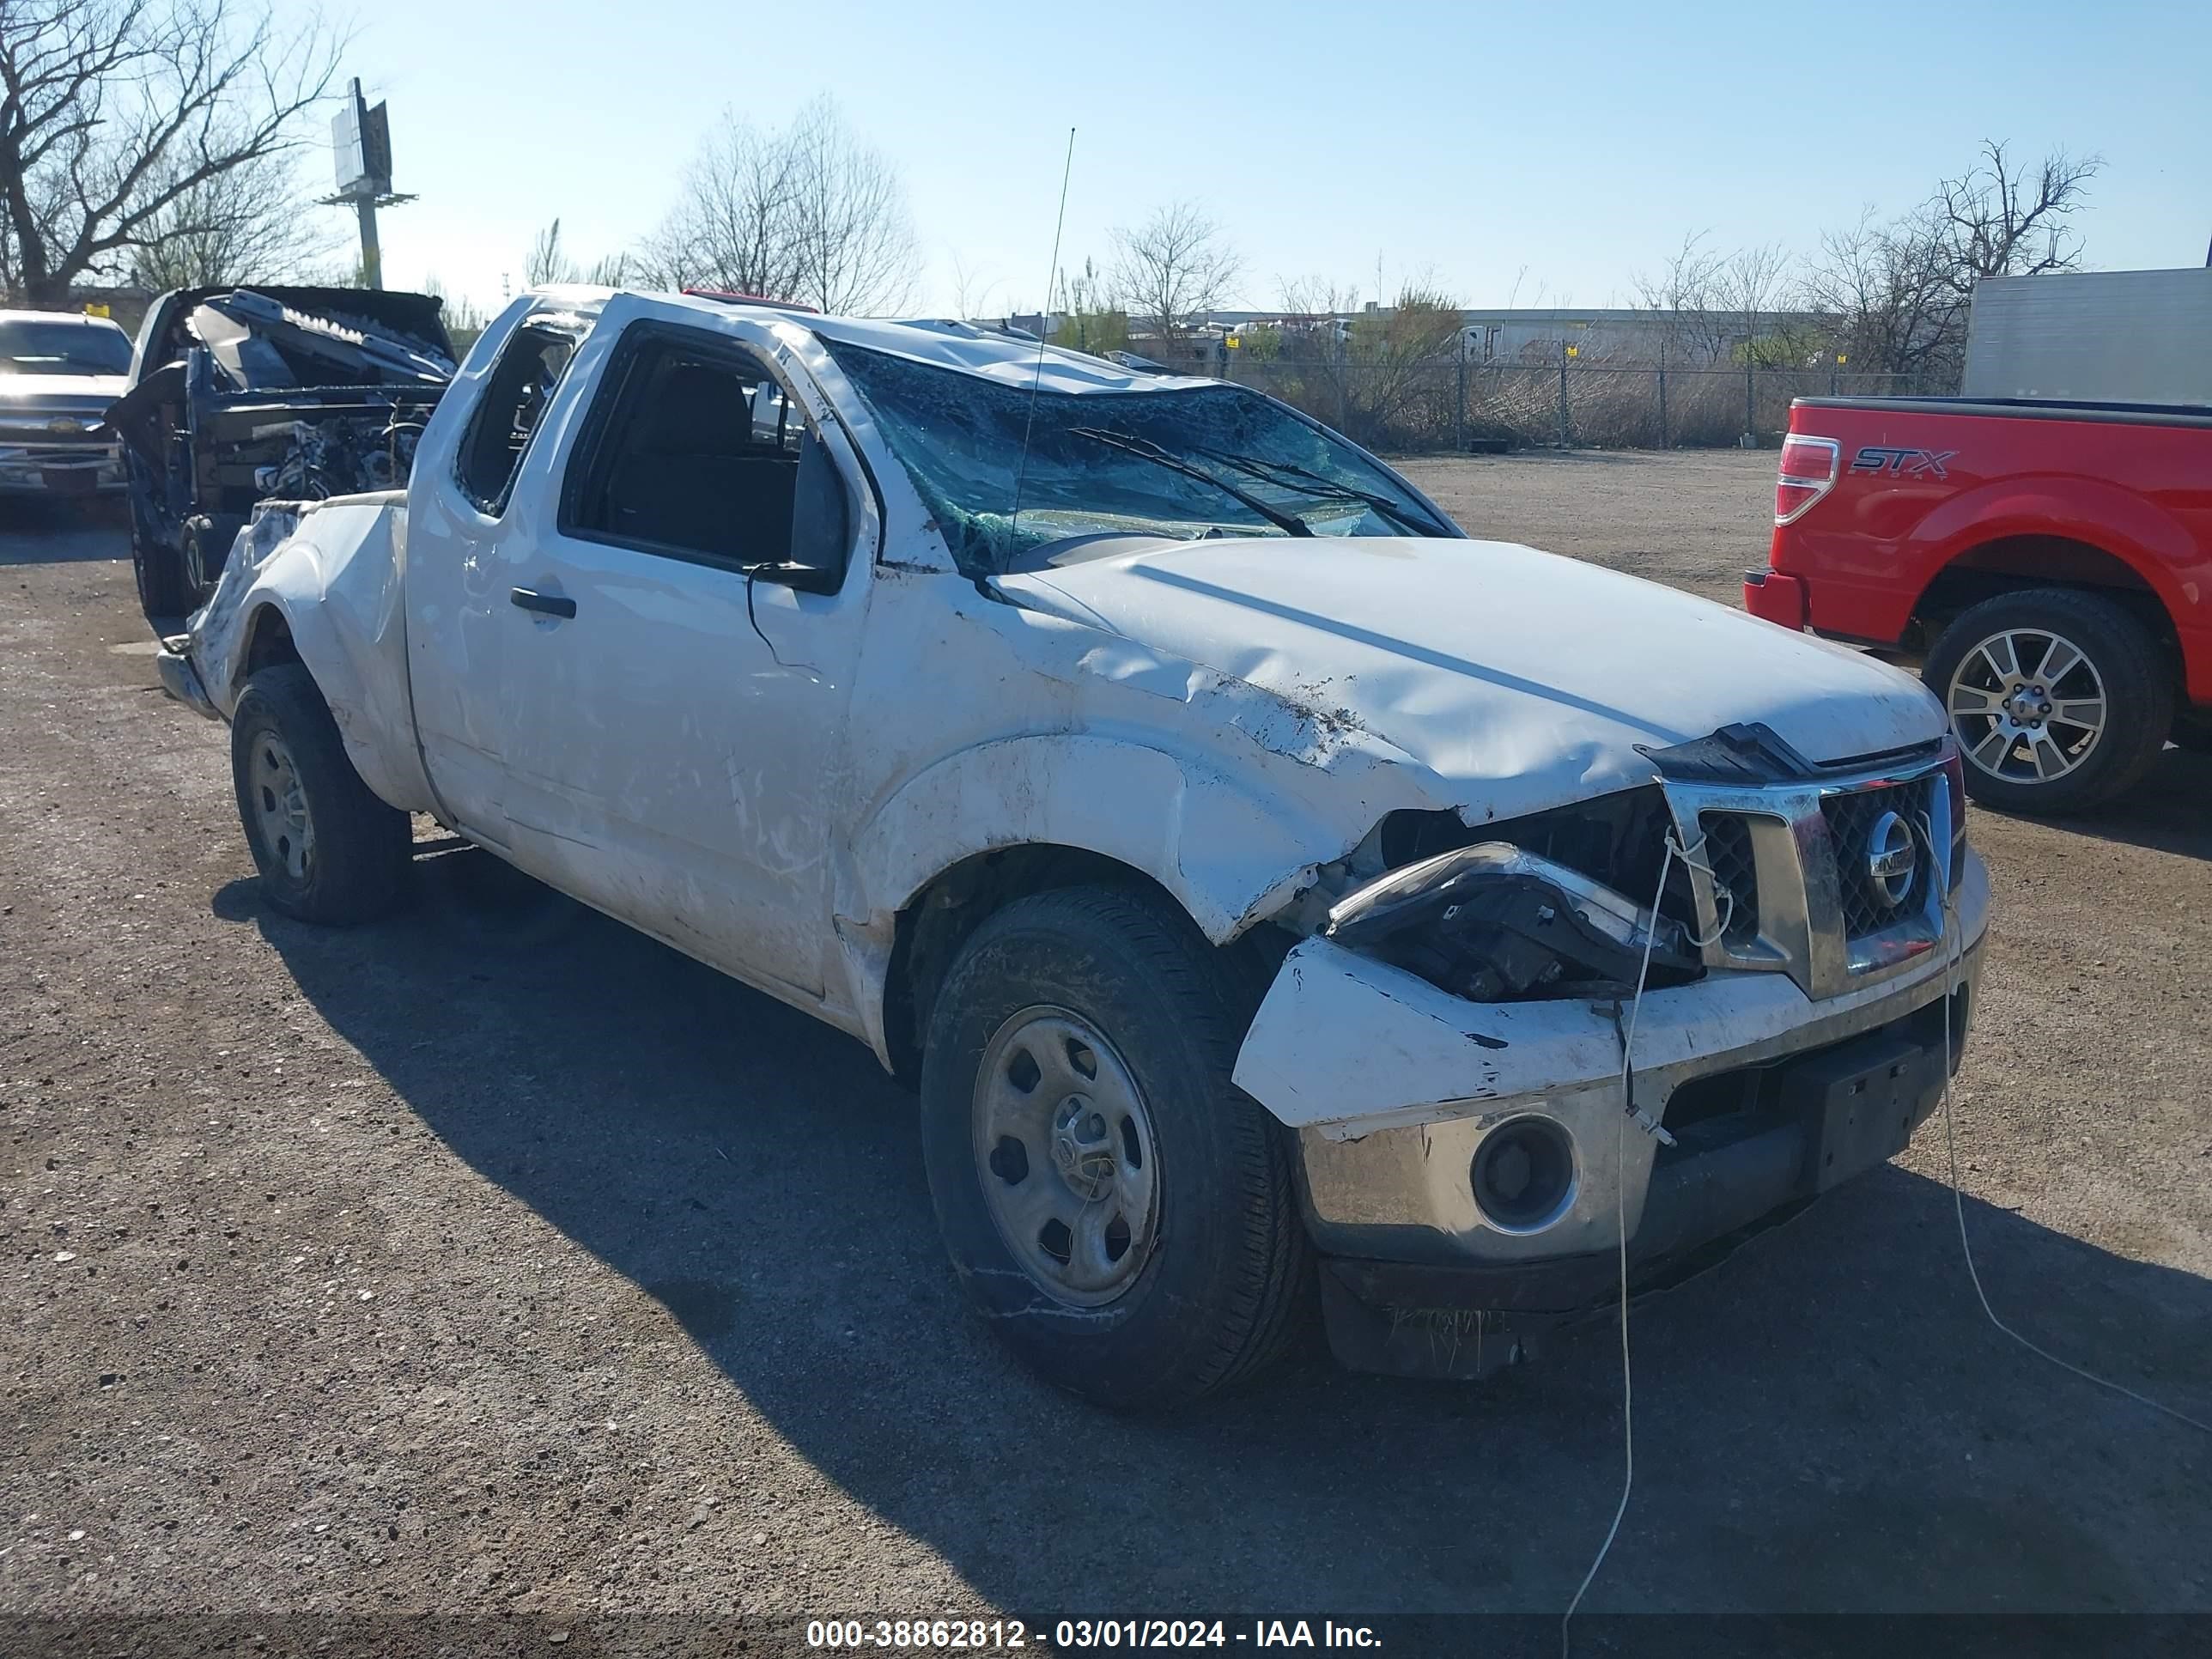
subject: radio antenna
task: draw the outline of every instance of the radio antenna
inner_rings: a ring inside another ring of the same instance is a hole
[[[1008,533],[1008,553],[1011,557],[1020,512],[1046,345],[1046,329],[1050,310],[1053,287],[1059,268],[1059,258],[1076,129],[1070,127],[1054,242],[1042,308],[1040,314],[1036,358],[1033,374],[1032,390],[1025,419],[1024,435]]]

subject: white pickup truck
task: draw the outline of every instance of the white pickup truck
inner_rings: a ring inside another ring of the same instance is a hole
[[[1546,1327],[1696,1264],[1905,1146],[1956,1065],[1980,968],[1989,884],[1964,838],[1960,770],[1941,706],[1893,668],[1676,592],[1518,546],[1470,539],[1391,469],[1288,406],[1229,383],[1150,376],[961,325],[842,320],[679,296],[550,289],[519,299],[482,337],[422,434],[407,491],[264,508],[233,550],[213,599],[158,658],[169,691],[231,726],[236,798],[270,902],[310,921],[362,921],[403,897],[418,812],[549,884],[853,1035],[920,1091],[928,1180],[952,1262],[983,1316],[1046,1377],[1116,1407],[1170,1406],[1255,1372],[1318,1304],[1345,1362],[1401,1373],[1477,1376],[1522,1352]]]

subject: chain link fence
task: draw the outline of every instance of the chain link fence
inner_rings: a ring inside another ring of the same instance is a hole
[[[1792,399],[1808,396],[1909,397],[1951,392],[1955,387],[1921,384],[1914,376],[1723,364],[1698,368],[1589,362],[1564,356],[1553,364],[1461,362],[1448,355],[1393,362],[1319,357],[1229,358],[1224,377],[1273,394],[1372,449],[1400,453],[1558,445],[1642,448],[1737,446],[1747,432],[1763,447],[1778,442]]]

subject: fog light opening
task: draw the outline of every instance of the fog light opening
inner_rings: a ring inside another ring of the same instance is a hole
[[[1483,1216],[1494,1226],[1510,1232],[1532,1232],[1550,1225],[1566,1212],[1576,1185],[1572,1145],[1565,1130],[1552,1119],[1529,1115],[1509,1121],[1487,1133],[1475,1152],[1470,1174],[1473,1195]]]

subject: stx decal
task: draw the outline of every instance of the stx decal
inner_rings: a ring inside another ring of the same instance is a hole
[[[1868,447],[1857,450],[1850,470],[1853,474],[1882,474],[1917,477],[1928,477],[1939,480],[1948,477],[1944,463],[1956,455],[1958,451],[1935,452],[1919,448]]]

